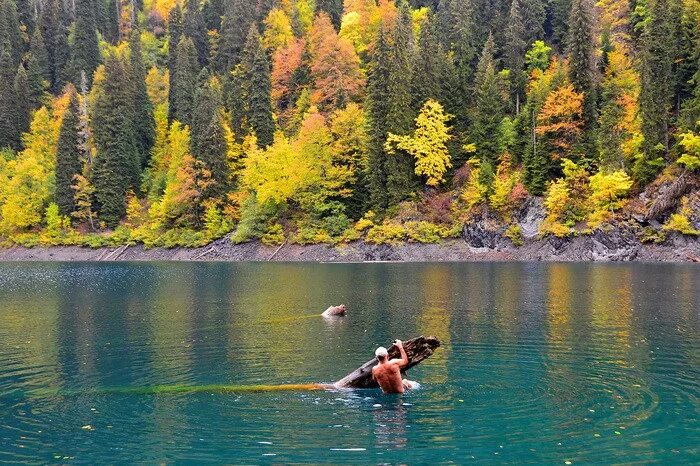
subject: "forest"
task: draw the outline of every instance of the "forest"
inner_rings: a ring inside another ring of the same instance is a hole
[[[260,240],[269,246],[289,242],[338,244],[358,240],[379,244],[406,241],[428,243],[459,236],[465,222],[492,221],[517,245],[523,235],[514,215],[535,198],[547,212],[538,234],[568,237],[630,221],[662,192],[676,192],[658,228],[640,227],[640,235],[657,242],[670,231],[697,236],[698,186],[700,155],[700,0],[463,0],[0,0],[0,243],[29,246],[69,244],[91,246],[142,244],[148,247],[200,246],[227,235],[234,242]]]

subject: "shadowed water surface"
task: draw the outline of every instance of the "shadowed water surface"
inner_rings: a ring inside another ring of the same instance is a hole
[[[698,422],[700,386],[700,268],[691,265],[445,264],[352,264],[334,265],[165,263],[111,264],[52,263],[48,264],[0,264],[0,463],[63,463],[168,462],[217,463],[306,462],[347,463],[510,462],[543,464],[588,463],[697,463],[700,459],[700,426]],[[336,380],[369,358],[377,345],[421,334],[434,334],[445,343],[434,356],[410,372],[423,388],[401,396],[386,396],[374,390],[257,392],[244,389],[252,385],[324,382]],[[310,316],[341,302],[348,304],[349,317],[334,322]],[[179,392],[181,386],[205,388]],[[165,385],[173,391],[154,394]]]

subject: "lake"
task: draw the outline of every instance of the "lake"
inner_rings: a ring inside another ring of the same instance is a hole
[[[698,463],[700,459],[700,269],[697,265],[615,264],[323,264],[129,263],[0,263],[0,463],[269,463],[516,463],[550,464],[609,463]],[[262,384],[333,382],[372,357],[375,347],[422,334],[439,336],[444,345],[408,375],[422,387],[405,395],[382,395],[378,390],[250,392],[245,387]],[[346,303],[350,314],[342,320],[326,321],[317,316],[330,304]],[[195,387],[184,393],[156,393],[163,387]],[[206,387],[221,384],[240,387],[225,393]]]

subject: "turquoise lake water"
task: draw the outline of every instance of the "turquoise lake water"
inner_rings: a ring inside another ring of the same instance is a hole
[[[700,462],[700,269],[697,265],[489,264],[227,264],[221,263],[13,264],[0,264],[0,464],[209,463],[253,464],[302,462],[339,464],[515,463],[522,464],[691,464]],[[422,334],[438,336],[444,344],[433,356],[408,374],[422,387],[402,396],[380,394],[379,390],[262,392],[201,390],[183,393],[153,394],[154,387],[333,382],[371,357],[376,346]],[[331,304],[346,303],[350,314],[344,319],[330,322],[314,316]]]

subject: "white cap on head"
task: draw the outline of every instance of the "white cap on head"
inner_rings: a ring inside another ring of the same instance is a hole
[[[379,358],[385,358],[388,356],[388,352],[386,348],[380,346],[380,347],[376,349],[375,354],[376,357]]]

